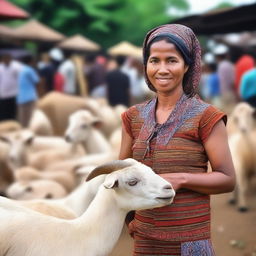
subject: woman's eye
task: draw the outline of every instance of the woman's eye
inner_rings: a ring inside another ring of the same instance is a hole
[[[157,60],[155,59],[151,59],[149,62],[153,64],[157,63]]]
[[[126,183],[130,186],[135,186],[138,182],[138,180],[131,180]]]
[[[177,60],[173,59],[169,59],[168,62],[171,63],[177,63]]]

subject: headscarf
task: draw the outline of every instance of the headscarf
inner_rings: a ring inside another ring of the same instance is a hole
[[[149,31],[146,36],[144,40],[143,47],[144,69],[145,75],[145,79],[148,85],[151,90],[156,91],[154,87],[150,82],[147,76],[146,71],[146,53],[147,47],[151,41],[157,37],[162,35],[166,35],[170,34],[170,38],[177,38],[178,40],[171,40],[182,53],[182,47],[184,46],[179,45],[179,40],[183,42],[187,49],[189,53],[191,62],[188,70],[184,76],[183,81],[183,89],[185,93],[188,97],[192,97],[196,92],[198,88],[200,80],[201,74],[201,49],[200,44],[197,38],[191,29],[183,25],[177,24],[167,24],[155,28]]]

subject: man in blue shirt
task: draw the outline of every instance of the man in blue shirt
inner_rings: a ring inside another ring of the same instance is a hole
[[[33,66],[34,62],[34,60],[32,56],[26,56],[23,60],[24,66],[21,71],[18,78],[18,93],[16,98],[17,102],[18,110],[18,119],[20,123],[21,123],[23,127],[27,127],[33,111],[35,106],[35,104],[38,98],[37,92],[37,88],[36,88],[39,81],[39,77],[36,71]]]
[[[250,70],[245,73],[244,74],[241,79],[240,89],[240,93],[241,99],[249,103],[251,106],[256,107],[256,66],[254,66],[254,68]]]

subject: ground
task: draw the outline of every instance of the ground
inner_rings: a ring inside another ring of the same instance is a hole
[[[256,256],[256,182],[254,185],[254,190],[248,195],[249,205],[249,211],[242,213],[237,211],[235,206],[227,203],[230,197],[230,194],[215,195],[211,197],[212,217],[212,240],[215,248],[216,256]]]

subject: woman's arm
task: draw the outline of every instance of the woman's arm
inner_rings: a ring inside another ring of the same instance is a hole
[[[132,156],[132,144],[133,140],[129,134],[127,132],[125,128],[124,124],[122,124],[122,133],[121,146],[119,155],[119,159],[122,160],[127,158],[131,158]]]
[[[212,168],[212,172],[208,173],[202,173],[197,174],[187,173],[174,173],[162,174],[161,176],[165,178],[172,183],[175,190],[182,188],[190,189],[201,193],[208,194],[216,194],[229,192],[233,190],[235,185],[235,175],[234,168],[228,144],[228,139],[226,129],[224,124],[222,120],[217,122],[208,138],[204,144],[205,149],[207,154]]]

